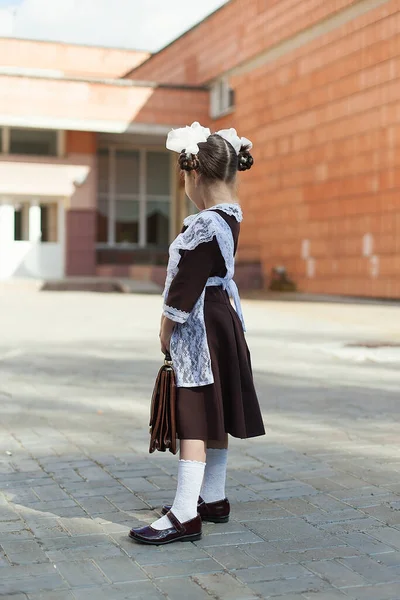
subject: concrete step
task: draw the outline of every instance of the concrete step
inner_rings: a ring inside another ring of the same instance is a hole
[[[12,279],[0,282],[0,291],[55,291],[53,292],[69,291],[110,293],[145,294],[162,294],[162,288],[158,285],[151,281],[144,281],[125,278],[109,277],[68,277],[61,279],[42,280],[36,279]]]

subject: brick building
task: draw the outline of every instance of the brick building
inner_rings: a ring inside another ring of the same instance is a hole
[[[400,72],[400,0],[232,0],[157,54],[5,39],[0,39],[0,276],[126,275],[159,279],[169,239],[175,235],[189,207],[174,169],[175,157],[164,151],[167,130],[197,120],[215,130],[230,125],[254,142],[254,170],[240,176],[240,197],[245,213],[238,263],[239,273],[249,284],[258,264],[266,277],[273,266],[284,265],[301,290],[310,292],[400,298]]]

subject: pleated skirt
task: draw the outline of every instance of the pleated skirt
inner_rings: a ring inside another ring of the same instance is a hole
[[[210,287],[206,289],[205,306],[205,322],[215,384],[205,386],[188,388],[178,388],[177,399],[177,430],[179,439],[224,440],[226,433],[241,439],[265,435],[265,430],[253,378],[250,353],[245,338],[241,322],[226,293],[221,287]]]

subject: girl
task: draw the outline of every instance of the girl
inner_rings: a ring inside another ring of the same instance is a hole
[[[164,299],[160,336],[162,352],[170,351],[177,377],[177,432],[181,441],[177,491],[172,507],[163,507],[163,516],[150,526],[131,530],[130,537],[139,542],[155,545],[200,538],[202,520],[220,523],[229,521],[230,506],[225,491],[228,444],[228,434],[242,439],[265,434],[261,413],[253,382],[250,356],[244,336],[244,324],[237,287],[233,281],[235,253],[237,249],[242,211],[236,200],[236,172],[250,169],[253,164],[250,140],[239,138],[234,128],[211,134],[210,130],[195,123],[190,127],[174,130],[168,135],[167,148],[180,153],[179,165],[185,176],[186,193],[199,210],[199,214],[186,218],[182,232],[171,245]],[[236,310],[232,307],[229,297],[233,298]]]

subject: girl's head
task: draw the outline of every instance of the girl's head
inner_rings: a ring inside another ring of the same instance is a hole
[[[255,162],[250,153],[252,146],[251,142],[245,138],[239,138],[234,129],[226,130],[212,134],[197,123],[189,127],[171,132],[167,142],[167,147],[176,151],[180,151],[179,162],[179,167],[185,175],[185,186],[187,195],[196,205],[200,209],[205,208],[205,200],[216,193],[219,197],[225,192],[233,195],[238,171],[249,170]]]

